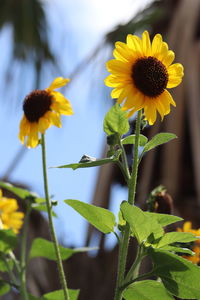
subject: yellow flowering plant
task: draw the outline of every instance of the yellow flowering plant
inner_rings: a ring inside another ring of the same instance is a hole
[[[175,101],[167,90],[177,86],[181,83],[183,75],[183,66],[179,63],[173,63],[175,55],[168,47],[160,34],[156,34],[151,43],[149,34],[146,30],[141,37],[129,34],[126,43],[117,42],[113,53],[114,58],[107,63],[107,69],[111,73],[105,80],[106,85],[113,88],[110,96],[118,101],[107,113],[104,119],[103,128],[106,134],[108,147],[107,157],[100,159],[84,155],[79,162],[58,166],[57,168],[75,169],[93,167],[113,163],[119,167],[123,175],[128,188],[127,200],[121,203],[118,218],[108,209],[88,204],[78,200],[68,199],[63,201],[76,211],[98,230],[105,234],[115,234],[119,251],[114,300],[154,300],[189,299],[200,299],[200,268],[196,263],[194,254],[199,257],[199,253],[196,248],[199,231],[193,230],[190,223],[185,223],[184,227],[178,231],[167,232],[166,226],[183,220],[182,218],[166,213],[157,213],[156,210],[159,206],[158,196],[168,201],[170,208],[170,198],[164,187],[160,186],[152,191],[147,201],[149,211],[144,211],[136,205],[136,190],[139,165],[144,155],[156,147],[178,138],[172,133],[160,133],[149,139],[140,132],[143,118],[151,127],[156,121],[158,112],[162,119],[170,113],[171,105],[175,106]],[[72,109],[68,100],[60,93],[54,90],[65,85],[69,80],[58,76],[47,89],[34,91],[25,98],[23,105],[24,114],[21,121],[19,136],[20,141],[28,147],[33,148],[40,144],[42,151],[42,160],[45,200],[38,196],[26,190],[17,188],[5,183],[0,183],[0,186],[12,192],[24,200],[27,205],[22,236],[21,258],[19,264],[19,283],[13,281],[12,270],[8,270],[10,277],[9,286],[15,286],[20,292],[22,300],[36,299],[27,291],[26,272],[27,268],[26,241],[29,216],[32,209],[41,208],[48,213],[49,226],[52,242],[37,237],[33,242],[28,255],[29,260],[38,256],[57,261],[61,289],[45,295],[40,299],[78,300],[79,291],[69,290],[62,261],[73,254],[83,250],[63,248],[59,245],[54,229],[52,208],[55,204],[49,197],[46,160],[45,135],[46,130],[52,125],[61,127],[60,115],[72,115]],[[6,202],[1,202],[0,207],[2,211],[1,228],[12,228],[16,233],[21,225],[22,215],[16,214],[17,207],[13,202],[4,209]],[[133,264],[127,268],[128,248],[134,237],[137,246],[134,257],[129,257]],[[130,134],[129,118],[136,113],[135,130],[134,134]],[[133,147],[133,156],[130,167],[125,148],[127,144]],[[141,265],[146,257],[152,262],[150,271],[142,271]],[[186,247],[192,243],[196,243],[194,248]],[[8,223],[8,216],[16,221]],[[10,258],[15,260],[13,253],[9,252]],[[188,255],[193,255],[193,259],[188,260]],[[13,246],[9,245],[9,251],[13,250]],[[85,247],[85,251],[91,250]]]

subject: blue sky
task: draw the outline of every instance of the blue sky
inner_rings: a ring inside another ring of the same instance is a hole
[[[73,106],[74,114],[73,116],[63,118],[63,129],[52,127],[46,133],[47,155],[47,166],[55,166],[79,161],[83,153],[99,158],[103,153],[105,138],[102,127],[103,119],[106,112],[112,104],[108,91],[104,86],[103,80],[106,75],[105,61],[109,58],[105,56],[98,62],[98,66],[92,66],[80,74],[70,83],[68,88],[62,90]],[[149,0],[138,1],[128,0],[120,1],[112,0],[108,1],[76,0],[72,1],[58,0],[44,1],[46,9],[52,48],[57,55],[63,74],[56,74],[55,76],[69,77],[69,75],[83,58],[87,56],[101,41],[105,33],[118,24],[127,21],[139,8],[144,6]],[[60,203],[56,209],[59,219],[55,220],[56,228],[59,235],[68,245],[82,246],[84,241],[84,234],[85,222],[81,217],[63,202],[64,199],[77,199],[90,203],[94,191],[98,168],[73,171],[68,169],[49,169],[49,187],[50,193]],[[0,131],[1,143],[1,163],[0,176],[3,176],[20,145],[17,135],[20,120],[22,116],[22,101],[26,94],[30,92],[32,79],[30,67],[25,67],[20,78],[20,86],[12,87],[12,98],[16,98],[15,104],[11,106],[6,104],[7,94],[2,87],[3,71],[0,83],[1,88],[2,108],[0,112],[0,122],[2,130]],[[25,184],[43,197],[43,184],[41,164],[41,150],[38,146],[36,149],[28,149],[18,167],[14,170],[10,179],[11,181]],[[11,32],[8,27],[0,36],[2,56],[0,63],[1,70],[4,71],[6,59],[11,48],[10,43]],[[112,194],[116,204],[112,208],[114,212],[126,195],[126,191],[117,187]],[[42,80],[41,88],[46,88],[53,79],[53,75],[47,73]],[[16,63],[12,68],[13,75],[19,71],[19,67]],[[25,80],[28,74],[30,81]]]

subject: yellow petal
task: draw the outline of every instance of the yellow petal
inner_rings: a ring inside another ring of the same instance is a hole
[[[175,87],[181,83],[183,75],[184,75],[184,71],[183,66],[179,63],[175,63],[177,64],[171,64],[173,65],[169,66],[168,71],[168,81],[167,88],[171,88]]]
[[[116,88],[112,90],[111,95],[112,98],[118,98],[120,95],[122,91],[122,90],[121,86],[120,88]]]
[[[38,145],[38,140],[39,142],[38,135],[38,124],[35,122],[31,124],[30,128],[30,132],[28,136],[27,143],[27,147],[34,148]]]
[[[50,127],[50,123],[48,119],[44,117],[42,117],[39,119],[38,126],[38,131],[42,133],[43,134],[44,134],[46,130]]]
[[[169,104],[172,104],[175,108],[176,106],[176,104],[171,95],[166,89],[159,97],[160,97],[160,101],[162,101],[162,103],[165,107],[166,112],[168,109],[169,108],[167,108]]]
[[[127,95],[127,99],[125,103],[123,105],[123,110],[134,109],[136,112],[144,107],[144,101],[145,97],[139,92],[137,92],[137,90],[133,88],[132,89]]]
[[[110,75],[104,80],[105,85],[106,85],[110,87],[120,87],[120,86],[122,87],[125,83],[126,78],[127,76],[124,78],[118,76]]]
[[[148,31],[144,31],[142,35],[142,41],[143,55],[146,56],[151,56],[151,45]]]
[[[162,36],[160,34],[156,34],[153,39],[152,44],[152,56],[156,56],[159,52],[160,54],[160,52],[162,45],[163,41],[162,43]]]
[[[134,51],[135,51],[135,53],[142,55],[142,42],[138,36],[129,34],[127,36],[127,43],[128,47]]]
[[[173,51],[169,50],[166,56],[162,59],[162,63],[167,67],[171,65],[175,58],[175,55]]]
[[[106,63],[107,69],[110,72],[116,75],[119,74],[123,73],[125,74],[129,74],[131,69],[132,65],[128,64],[130,63],[123,62],[119,60],[114,59],[112,60],[111,60]]]
[[[53,90],[61,87],[66,85],[70,80],[70,79],[65,78],[61,77],[57,77],[50,85],[48,88],[48,90],[53,91]]]
[[[126,62],[131,60],[133,56],[133,54],[126,44],[121,42],[116,42],[115,45],[116,48],[114,49],[113,54],[114,57],[119,60]]]
[[[144,107],[144,111],[145,117],[148,121],[149,123],[149,125],[153,125],[155,123],[157,114],[156,111],[156,106],[154,102],[154,99],[150,99],[146,97],[147,99],[144,101],[146,102]]]
[[[62,126],[60,118],[60,115],[57,113],[52,112],[51,115],[51,120],[52,124],[56,126],[57,127],[61,128]]]
[[[187,232],[192,229],[192,223],[189,221],[188,221],[184,223],[183,227],[183,231],[186,232]]]

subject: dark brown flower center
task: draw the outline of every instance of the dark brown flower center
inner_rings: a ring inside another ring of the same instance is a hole
[[[134,63],[132,70],[132,78],[136,87],[145,95],[151,97],[155,97],[159,96],[163,92],[167,85],[168,79],[168,73],[166,68],[161,61],[160,61],[154,57],[148,56],[150,57],[146,57],[140,58]]]
[[[43,90],[36,90],[27,95],[24,101],[23,106],[24,113],[29,122],[38,122],[38,121],[46,112],[50,110],[50,108],[52,101],[52,96],[47,91]]]

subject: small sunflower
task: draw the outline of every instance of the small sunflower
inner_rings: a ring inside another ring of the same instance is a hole
[[[156,34],[151,44],[149,34],[146,30],[142,35],[141,39],[135,35],[128,34],[126,43],[120,42],[116,42],[113,54],[115,58],[107,62],[107,70],[111,73],[105,80],[105,84],[110,87],[114,88],[111,93],[111,98],[116,98],[119,104],[122,104],[122,108],[124,111],[128,111],[128,118],[137,111],[144,109],[144,114],[150,125],[153,125],[156,120],[157,112],[158,111],[162,119],[170,112],[170,104],[176,107],[176,105],[172,97],[166,88],[172,88],[177,86],[181,83],[183,75],[183,67],[180,63],[171,64],[174,60],[175,56],[174,52],[168,49],[167,43],[163,42],[161,34]]]
[[[17,211],[19,207],[18,206],[16,199],[11,198],[3,197],[2,192],[2,190],[0,190],[0,229],[11,229],[16,233],[18,233],[23,224],[24,213]]]
[[[72,115],[73,113],[70,103],[63,95],[55,90],[56,89],[66,85],[69,81],[69,79],[65,79],[61,77],[58,77],[51,83],[49,87],[44,90],[35,90],[28,95],[26,97],[23,104],[23,108],[24,114],[22,119],[20,123],[20,127],[19,138],[22,144],[26,143],[27,147],[31,147],[33,148],[37,146],[39,140],[38,133],[44,133],[52,124],[60,128],[62,126],[60,118],[61,114],[66,115]]]

